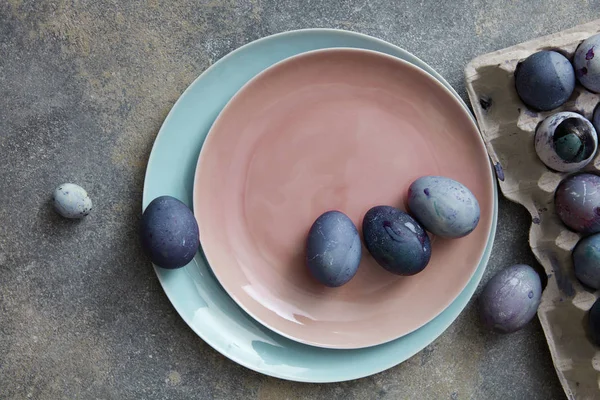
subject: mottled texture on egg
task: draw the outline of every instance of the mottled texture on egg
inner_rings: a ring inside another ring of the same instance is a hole
[[[559,112],[546,118],[537,128],[534,141],[537,155],[546,166],[554,170],[562,172],[572,172],[580,169],[591,161],[597,149],[597,134],[593,125],[585,118],[579,114],[572,112]]]
[[[306,249],[306,263],[311,274],[321,283],[329,287],[338,287],[344,285],[353,278],[357,271],[361,260],[362,251],[359,233],[356,227],[349,217],[339,211],[328,211],[316,219],[311,228],[308,235]]]
[[[514,332],[524,327],[535,315],[541,300],[542,289],[539,275],[529,265],[519,264],[503,269],[491,278],[484,288],[479,298],[480,315],[483,323],[488,328],[501,333],[507,333]]]
[[[463,237],[473,231],[479,222],[480,212],[478,201],[469,189],[460,183],[450,178],[438,176],[425,176],[414,181],[409,188],[408,197],[408,206],[410,211],[421,224],[429,231],[438,236],[453,238]]]
[[[88,215],[92,209],[92,202],[87,193],[83,188],[75,184],[69,183],[65,183],[56,188],[53,194],[53,206],[58,213],[64,217],[74,219],[82,218]]]
[[[574,89],[576,80],[574,71],[572,66],[568,59],[558,52],[545,50],[533,54],[518,64],[515,73],[515,84],[518,95],[525,104],[534,109],[542,111],[550,110],[558,107],[565,103],[571,95]]]
[[[596,345],[600,346],[600,299],[597,299],[591,308],[589,312],[588,319],[590,334],[592,340]]]
[[[431,256],[431,247],[429,238],[424,230],[418,222],[405,212],[390,206],[377,206],[370,209],[365,215],[363,221],[363,235],[366,247],[377,263],[390,272],[399,275],[413,275],[423,270],[427,265]]]
[[[579,45],[573,57],[573,62],[577,78],[582,85],[587,89],[594,92],[600,92],[600,53],[597,52],[600,50],[600,34],[597,34],[588,38]]]
[[[595,234],[580,240],[577,244],[572,253],[575,275],[582,283],[594,289],[600,289],[600,234]]]
[[[140,234],[143,248],[154,264],[160,267],[170,269],[182,267],[189,263],[193,258],[199,245],[199,232],[196,220],[190,209],[182,201],[170,196],[161,196],[152,201],[145,210],[142,217]]]
[[[556,212],[559,217],[565,225],[574,231],[587,234],[600,232],[600,177],[596,175],[588,173],[578,173],[565,178],[559,185],[556,190],[554,200]]]

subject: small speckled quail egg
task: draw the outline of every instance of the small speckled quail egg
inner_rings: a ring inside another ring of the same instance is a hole
[[[535,147],[537,155],[544,164],[551,169],[562,172],[571,172],[579,170],[591,161],[596,152],[598,144],[597,132],[591,122],[579,114],[572,112],[559,112],[548,117],[537,127],[535,137]]]
[[[69,183],[65,183],[56,188],[53,195],[53,204],[56,211],[64,217],[74,219],[82,218],[88,215],[92,208],[92,202],[87,193],[83,188],[75,184]]]
[[[600,51],[600,34],[596,34],[583,41],[578,47],[573,58],[573,62],[577,78],[582,85],[587,89],[594,92],[600,92],[600,55],[596,57],[595,53]]]

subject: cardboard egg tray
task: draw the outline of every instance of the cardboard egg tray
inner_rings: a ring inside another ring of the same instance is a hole
[[[578,84],[567,104],[548,112],[536,112],[526,107],[518,97],[514,84],[514,71],[519,61],[540,50],[557,50],[571,59],[578,45],[585,39],[600,31],[600,19],[559,33],[537,39],[475,58],[465,68],[467,90],[487,149],[494,166],[502,193],[509,199],[526,207],[533,219],[529,232],[529,242],[534,255],[548,273],[548,284],[544,291],[538,313],[560,381],[569,399],[600,399],[600,348],[591,343],[587,335],[587,312],[594,302],[598,293],[594,293],[583,287],[575,277],[571,257],[571,251],[581,236],[567,229],[556,216],[553,202],[554,192],[559,183],[568,174],[551,171],[538,159],[534,147],[534,136],[537,125],[546,117],[559,111],[574,111],[590,119],[595,108],[600,101],[600,95],[588,91]],[[582,170],[600,173],[600,153]]]

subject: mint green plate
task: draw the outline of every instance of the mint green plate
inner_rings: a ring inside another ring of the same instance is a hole
[[[398,364],[412,356],[433,341],[455,320],[472,296],[482,276],[491,252],[497,219],[497,193],[495,192],[494,218],[486,249],[477,270],[464,290],[449,307],[429,323],[412,333],[388,343],[368,348],[353,350],[332,350],[308,346],[290,340],[270,331],[241,310],[220,286],[200,251],[185,268],[174,270],[155,269],[165,293],[183,319],[205,342],[230,359],[257,372],[289,380],[311,382],[332,382],[356,379],[382,371]],[[198,155],[204,140],[213,122],[226,103],[248,80],[267,67],[288,57],[310,50],[335,47],[363,48],[386,53],[407,61],[425,70],[441,82],[460,99],[447,82],[429,66],[409,53],[386,42],[365,35],[339,30],[311,29],[283,33],[257,40],[232,52],[210,67],[187,88],[169,113],[156,139],[147,167],[143,197],[143,207],[159,195],[171,195],[191,206],[193,181]]]

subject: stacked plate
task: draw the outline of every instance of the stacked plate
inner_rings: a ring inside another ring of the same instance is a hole
[[[480,281],[492,247],[497,215],[497,195],[487,154],[468,108],[443,78],[423,62],[398,47],[364,35],[336,30],[315,29],[289,32],[268,37],[239,48],[206,70],[181,96],[161,127],[148,163],[144,190],[143,207],[160,194],[173,196],[192,206],[200,227],[202,250],[188,266],[177,270],[155,269],[162,286],[179,314],[202,339],[235,362],[265,374],[296,381],[329,382],[355,379],[385,370],[409,358],[439,336],[464,308]],[[370,206],[385,204],[401,207],[409,183],[422,175],[446,175],[465,183],[477,195],[482,211],[478,228],[468,237],[453,241],[433,239],[431,264],[421,273],[411,277],[397,277],[377,267],[367,254],[353,280],[342,288],[328,289],[314,283],[303,268],[303,241],[312,221],[325,210],[340,209],[349,215],[360,229],[360,220]]]

